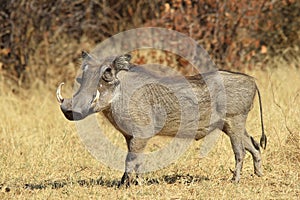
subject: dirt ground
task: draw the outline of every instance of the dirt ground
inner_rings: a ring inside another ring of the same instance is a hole
[[[229,139],[226,135],[222,134],[213,150],[204,158],[200,158],[199,150],[201,142],[194,142],[180,159],[161,170],[144,174],[144,185],[133,185],[129,188],[116,188],[123,173],[110,168],[95,159],[86,149],[77,133],[76,126],[64,118],[55,99],[55,91],[51,91],[42,85],[38,88],[27,91],[21,91],[18,95],[8,92],[4,84],[0,82],[0,108],[1,112],[0,129],[0,199],[300,199],[300,71],[288,66],[281,66],[271,70],[253,70],[248,73],[256,78],[259,87],[262,95],[263,111],[266,132],[268,139],[267,149],[262,151],[264,176],[259,178],[254,175],[251,155],[247,154],[244,164],[242,177],[239,184],[230,183],[231,173],[230,169],[234,169],[234,156],[232,152]],[[259,117],[258,102],[256,98],[254,108],[250,113],[247,123],[247,128],[250,134],[259,140],[261,132]],[[100,124],[105,128],[107,136],[114,143],[125,148],[125,142],[121,135],[104,121],[99,115]],[[147,146],[150,150],[160,145],[164,145],[162,138],[156,138]],[[64,88],[68,90],[71,95],[71,88]]]

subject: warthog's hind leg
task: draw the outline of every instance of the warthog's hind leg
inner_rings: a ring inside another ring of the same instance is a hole
[[[234,152],[235,158],[235,163],[236,161],[235,168],[235,169],[233,173],[232,181],[236,183],[238,183],[240,179],[241,171],[242,171],[243,163],[245,155],[245,149],[243,145],[242,140],[241,138],[237,136],[238,137],[232,136],[234,137],[230,137],[231,144]]]
[[[246,130],[245,133],[243,140],[244,145],[247,151],[251,153],[253,160],[254,169],[254,173],[258,176],[262,176],[264,174],[262,173],[261,154],[259,144],[252,138],[254,137],[249,136],[249,135]]]
[[[244,139],[245,126],[245,122],[246,116],[244,115],[238,115],[236,116],[228,117],[225,121],[223,129],[222,129],[230,138],[231,143],[232,147],[235,157],[235,169],[233,172],[232,182],[238,183],[239,182],[243,164],[244,159],[246,151],[245,150],[243,139]]]

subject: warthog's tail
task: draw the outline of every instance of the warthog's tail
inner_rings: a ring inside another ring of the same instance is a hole
[[[256,87],[256,88],[258,95],[260,110],[261,125],[262,129],[262,134],[260,140],[260,146],[264,149],[266,149],[267,142],[267,138],[264,131],[263,115],[262,112],[263,112],[262,109],[262,105],[260,92],[257,86]]]

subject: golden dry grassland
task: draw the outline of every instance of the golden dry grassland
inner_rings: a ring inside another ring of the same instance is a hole
[[[282,66],[274,69],[263,71],[257,69],[248,73],[256,78],[262,95],[265,128],[268,139],[267,149],[262,151],[264,175],[263,177],[256,177],[253,172],[252,159],[248,152],[245,160],[242,177],[239,184],[230,183],[231,174],[230,169],[234,169],[234,158],[228,137],[222,134],[212,151],[206,158],[200,158],[199,149],[202,142],[194,142],[181,158],[164,169],[144,175],[144,185],[133,185],[129,188],[116,188],[123,173],[107,167],[89,154],[77,133],[75,125],[64,118],[55,99],[55,90],[44,89],[42,85],[29,91],[21,91],[18,95],[10,93],[3,83],[0,84],[0,186],[0,199],[300,199],[300,193],[300,71],[287,66]],[[254,108],[250,113],[247,123],[249,133],[259,140],[261,133],[257,98],[254,104]],[[125,148],[125,142],[121,135],[99,117],[108,137],[112,142]],[[161,139],[156,138],[148,146],[148,150],[154,149],[158,146],[164,145]],[[71,88],[65,87],[64,91],[65,95],[71,94]]]

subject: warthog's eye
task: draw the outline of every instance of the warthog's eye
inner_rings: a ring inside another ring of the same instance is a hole
[[[110,82],[113,81],[113,77],[112,70],[109,66],[108,68],[106,68],[104,72],[102,77],[106,82]]]

